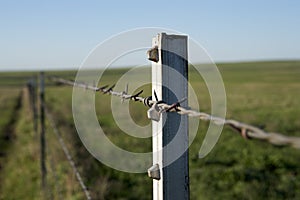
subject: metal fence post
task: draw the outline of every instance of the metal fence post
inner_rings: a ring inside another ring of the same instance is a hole
[[[41,164],[42,182],[42,188],[45,189],[46,187],[46,177],[47,173],[46,164],[46,150],[45,131],[45,93],[44,89],[45,91],[44,85],[45,87],[44,78],[44,72],[40,72],[40,124],[41,128],[40,139],[40,148]]]
[[[185,115],[179,115],[173,112],[163,112],[158,122],[152,121],[153,134],[152,132],[153,150],[153,165],[152,170],[159,169],[160,174],[159,178],[154,178],[153,183],[153,200],[185,200],[189,199],[189,177],[188,154],[188,117]],[[157,96],[157,100],[162,100],[168,104],[173,104],[188,96],[188,61],[187,36],[179,35],[168,35],[164,33],[160,33],[153,39],[152,43],[153,49],[149,51],[149,60],[153,61],[152,64],[152,97]],[[173,163],[174,156],[180,152],[183,153]],[[184,107],[188,106],[187,100],[180,104]],[[155,89],[157,95],[153,94]],[[174,143],[174,138],[177,138]]]

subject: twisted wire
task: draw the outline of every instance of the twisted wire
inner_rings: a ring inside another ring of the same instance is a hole
[[[300,149],[300,137],[296,137],[283,135],[279,133],[270,133],[263,130],[257,127],[231,119],[225,119],[213,116],[209,114],[185,108],[180,106],[179,102],[175,102],[175,103],[171,105],[167,104],[162,101],[152,100],[152,98],[139,96],[142,92],[137,93],[132,95],[127,93],[126,91],[120,92],[113,91],[114,85],[108,89],[107,86],[99,87],[91,86],[87,84],[83,83],[79,83],[72,81],[56,77],[50,77],[52,81],[57,83],[69,85],[75,87],[79,87],[96,92],[100,92],[114,96],[120,97],[123,101],[125,99],[145,103],[143,104],[151,108],[154,104],[159,107],[160,113],[165,112],[176,112],[181,115],[186,115],[190,117],[195,117],[200,119],[200,120],[212,122],[217,125],[227,125],[232,128],[236,131],[240,133],[240,135],[246,139],[254,139],[264,141],[272,144],[278,146],[289,146],[295,148]]]

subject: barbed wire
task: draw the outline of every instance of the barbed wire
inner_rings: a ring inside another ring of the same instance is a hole
[[[92,199],[90,193],[88,189],[84,183],[82,177],[79,172],[78,168],[77,168],[73,159],[65,143],[63,138],[62,138],[60,133],[56,125],[52,116],[49,112],[49,110],[45,106],[46,115],[55,134],[56,135],[59,142],[66,157],[75,174],[78,181],[86,197],[86,199],[90,200]]]
[[[122,101],[127,100],[131,100],[141,102],[145,105],[152,108],[156,111],[158,117],[147,116],[153,120],[158,120],[161,113],[166,112],[175,112],[181,115],[186,115],[190,117],[195,117],[201,120],[206,121],[210,121],[217,125],[227,125],[232,128],[240,134],[243,138],[248,139],[254,139],[264,141],[272,144],[278,146],[289,146],[295,148],[300,149],[300,137],[288,136],[278,133],[265,132],[265,131],[257,127],[231,119],[225,119],[217,117],[211,115],[206,113],[193,110],[186,108],[180,106],[181,101],[186,100],[184,99],[178,102],[174,102],[172,105],[167,104],[163,101],[159,101],[155,93],[155,100],[153,100],[152,96],[146,97],[139,96],[144,91],[142,90],[137,93],[132,95],[127,93],[127,91],[117,92],[113,91],[114,85],[110,87],[107,85],[100,87],[92,86],[85,83],[81,83],[56,77],[48,77],[53,81],[60,84],[65,84],[70,86],[83,88],[87,90],[91,90],[95,92],[100,92],[114,96],[121,97]]]

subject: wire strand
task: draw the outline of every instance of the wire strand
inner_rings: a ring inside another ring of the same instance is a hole
[[[190,117],[195,117],[201,120],[206,121],[210,121],[217,125],[227,125],[232,128],[236,131],[240,133],[240,135],[247,139],[254,139],[264,141],[272,144],[278,146],[289,146],[295,148],[300,149],[300,137],[296,137],[283,135],[278,133],[269,133],[257,127],[231,119],[225,119],[213,116],[209,114],[181,107],[177,101],[171,105],[165,103],[152,100],[153,98],[139,96],[142,92],[132,95],[128,94],[124,91],[120,92],[113,91],[114,84],[112,87],[108,88],[108,86],[99,87],[91,86],[85,83],[78,83],[73,81],[60,78],[56,77],[50,77],[51,80],[57,83],[69,85],[74,87],[78,87],[82,88],[96,92],[101,92],[105,94],[110,94],[110,95],[119,97],[123,100],[131,100],[144,103],[144,105],[150,107],[155,104],[159,107],[160,113],[165,112],[176,112],[181,115],[186,115]]]

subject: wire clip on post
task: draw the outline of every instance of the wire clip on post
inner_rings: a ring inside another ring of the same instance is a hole
[[[164,110],[163,108],[158,105],[165,102],[161,101],[159,101],[156,93],[154,89],[154,94],[156,101],[152,104],[151,108],[147,111],[147,115],[148,119],[154,120],[154,121],[158,122],[160,119],[161,114]],[[150,105],[148,101],[145,105]],[[151,97],[150,97],[151,99],[153,98]]]
[[[162,179],[161,178],[160,173],[160,169],[158,164],[156,164],[154,165],[148,169],[148,176],[153,179],[158,180]]]
[[[152,48],[147,51],[148,56],[148,60],[152,61],[157,63],[159,60],[159,55],[158,46],[156,46]]]

